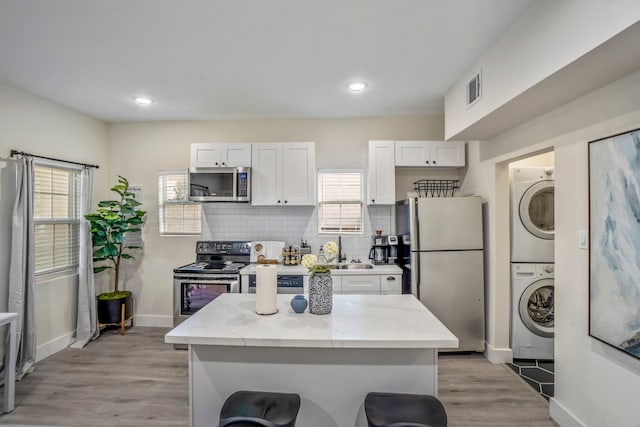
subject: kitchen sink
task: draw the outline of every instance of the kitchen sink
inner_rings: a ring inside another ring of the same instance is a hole
[[[343,263],[345,264],[341,264],[335,265],[335,269],[345,269],[343,270],[352,269],[373,269],[373,265],[365,263]]]

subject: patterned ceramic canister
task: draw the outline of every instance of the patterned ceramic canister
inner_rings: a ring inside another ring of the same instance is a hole
[[[332,278],[330,273],[317,273],[310,277],[309,286],[309,312],[313,314],[327,314],[331,312],[332,308]]]

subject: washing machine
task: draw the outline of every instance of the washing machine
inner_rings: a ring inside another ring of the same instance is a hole
[[[554,263],[512,263],[512,268],[511,345],[514,359],[535,359],[550,360],[554,358]]]
[[[512,191],[511,198],[511,262],[519,262],[550,263],[554,262],[554,183],[553,168],[543,167],[534,167],[530,168],[514,168],[510,170]]]

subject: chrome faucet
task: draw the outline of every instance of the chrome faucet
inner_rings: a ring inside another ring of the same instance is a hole
[[[342,246],[341,239],[341,235],[339,235],[338,238],[338,263],[340,263],[344,261],[346,261],[347,257],[342,252]]]

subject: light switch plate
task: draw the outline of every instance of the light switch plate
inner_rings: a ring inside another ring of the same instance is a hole
[[[583,249],[588,249],[589,244],[589,240],[588,231],[586,230],[579,230],[578,235],[578,248]]]

